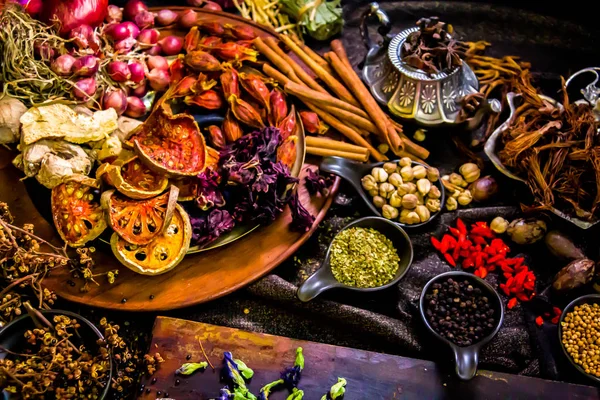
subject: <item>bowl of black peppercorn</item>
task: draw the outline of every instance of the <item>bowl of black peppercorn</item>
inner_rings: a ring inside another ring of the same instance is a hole
[[[470,273],[459,271],[451,271],[439,275],[430,280],[425,286],[420,297],[420,313],[425,325],[434,337],[447,344],[452,350],[455,356],[457,376],[463,380],[470,380],[476,375],[479,353],[480,349],[493,339],[501,327],[504,315],[502,301],[497,291],[485,281]]]

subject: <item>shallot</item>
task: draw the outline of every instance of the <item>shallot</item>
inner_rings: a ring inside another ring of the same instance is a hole
[[[139,28],[142,29],[149,28],[153,26],[154,26],[155,18],[154,14],[148,11],[143,11],[141,12],[135,16],[134,21]]]
[[[130,78],[133,82],[138,83],[142,81],[144,79],[145,75],[145,71],[144,67],[141,63],[135,62],[130,62],[128,66],[128,68],[130,72]]]
[[[83,100],[87,100],[96,93],[97,85],[96,80],[92,77],[88,78],[82,79],[76,82],[73,88],[73,95],[78,99]]]
[[[120,61],[113,61],[108,64],[107,69],[108,74],[114,81],[119,82],[125,82],[131,78],[131,73],[129,67],[126,62]]]
[[[85,49],[90,47],[89,39],[94,36],[94,29],[90,26],[86,24],[83,24],[73,29],[69,33],[69,39],[72,39],[75,44],[81,49]]]
[[[222,7],[217,3],[212,1],[205,1],[203,6],[201,7],[206,10],[218,11],[222,11]]]
[[[83,24],[86,24],[95,27],[99,26],[104,20],[107,14],[108,8],[108,0],[45,0],[40,19],[49,24],[58,23],[59,27],[59,33],[64,36],[73,29]]]
[[[197,12],[191,9],[188,9],[182,12],[178,22],[181,27],[186,28],[190,28],[196,25],[197,23]]]
[[[115,43],[114,47],[117,52],[117,53],[124,54],[131,52],[132,48],[137,45],[137,41],[136,39],[132,37],[128,37],[128,38],[122,40]]]
[[[167,89],[170,83],[170,77],[168,71],[163,70],[159,69],[152,69],[147,75],[148,81],[150,85],[154,90],[161,91]]]
[[[65,54],[58,57],[53,61],[51,65],[51,69],[57,74],[61,76],[68,76],[72,74],[73,66],[76,60],[75,57],[68,54]]]
[[[109,25],[104,29],[104,33],[108,36],[115,41],[119,41],[125,39],[131,35],[131,34],[125,23],[114,23]]]
[[[126,20],[133,21],[136,15],[137,15],[143,11],[148,11],[147,7],[142,1],[136,0],[129,0],[125,5],[123,10],[123,14]]]
[[[146,114],[146,107],[141,99],[137,97],[133,96],[129,96],[127,99],[127,107],[125,112],[125,116],[126,115],[133,118],[138,118]]]
[[[156,21],[158,25],[165,26],[169,25],[177,21],[178,17],[178,14],[170,10],[166,9],[159,11],[156,16]]]
[[[145,50],[144,49],[144,53],[150,56],[157,56],[161,54],[162,54],[162,50],[160,46],[161,45],[156,44],[151,47]]]
[[[42,11],[43,5],[43,1],[41,0],[19,0],[19,4],[21,4],[28,14],[35,17],[37,15]]]
[[[140,32],[140,33],[137,38],[138,42],[139,42],[143,44],[149,44],[149,45],[157,43],[160,35],[157,29],[145,29]]]
[[[130,89],[130,95],[133,96],[142,98],[141,97],[145,96],[148,90],[146,81],[144,81],[137,86],[133,88]]]
[[[168,70],[169,68],[169,64],[166,58],[162,56],[150,56],[147,61],[147,65],[150,70],[155,69],[159,69]]]
[[[115,5],[109,5],[107,11],[107,15],[105,21],[108,23],[118,23],[122,21],[123,17],[123,12],[121,8]]]
[[[73,67],[73,72],[75,76],[89,77],[95,74],[98,70],[99,64],[98,60],[95,56],[91,55],[80,57],[74,62]]]
[[[118,115],[120,115],[124,113],[128,105],[127,101],[127,97],[125,93],[122,89],[114,89],[106,92],[103,97],[102,101],[102,105],[103,109],[114,108]]]
[[[164,54],[169,55],[175,55],[180,53],[183,47],[183,38],[176,36],[168,36],[159,41],[159,43]]]
[[[136,39],[140,32],[140,30],[136,24],[132,22],[128,21],[121,23],[125,27],[129,34],[128,36]]]

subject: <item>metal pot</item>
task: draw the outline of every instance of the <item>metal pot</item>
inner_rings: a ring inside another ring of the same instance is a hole
[[[418,27],[407,29],[394,36],[388,35],[391,28],[389,17],[380,7],[378,3],[371,3],[369,8],[361,16],[361,34],[368,50],[363,70],[363,78],[369,87],[374,97],[381,103],[387,105],[391,113],[402,118],[412,120],[427,126],[456,125],[464,123],[457,120],[461,107],[460,100],[466,95],[478,92],[479,86],[478,79],[466,63],[449,71],[444,71],[434,74],[429,74],[408,65],[402,59],[402,50],[404,42],[411,33],[418,31]],[[484,115],[489,112],[500,112],[500,102],[493,100],[482,105],[476,116],[466,121],[467,129],[473,129],[479,125]],[[379,24],[378,32],[384,39],[383,43],[379,44],[370,39],[368,32],[368,20],[372,17],[377,17]]]

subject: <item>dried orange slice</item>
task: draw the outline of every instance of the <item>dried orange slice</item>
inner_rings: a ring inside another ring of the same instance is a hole
[[[100,203],[99,186],[98,181],[83,175],[74,175],[52,189],[51,198],[51,207],[55,226],[61,238],[71,247],[79,247],[96,238],[103,232],[107,225],[105,220],[104,213]]]
[[[162,234],[171,221],[178,197],[179,189],[172,185],[170,191],[154,198],[143,200],[136,200],[125,197],[114,190],[110,190],[103,193],[101,199],[101,203],[106,212],[109,225],[120,237],[131,244],[142,245],[148,244],[161,234]]]
[[[192,232],[190,221],[188,216],[181,206],[177,204],[171,221],[168,225],[164,233],[160,235],[147,245],[140,246],[129,243],[121,238],[118,234],[114,233],[111,238],[111,247],[115,256],[121,263],[135,272],[146,275],[158,275],[169,271],[177,266],[183,259],[189,248]]]

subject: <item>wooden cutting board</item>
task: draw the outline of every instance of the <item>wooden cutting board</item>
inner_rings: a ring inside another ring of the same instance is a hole
[[[598,399],[600,392],[596,388],[482,370],[472,381],[462,382],[444,372],[433,362],[287,338],[165,317],[158,317],[155,322],[150,353],[159,352],[165,360],[156,373],[142,382],[151,392],[142,391],[138,399],[152,399],[166,397],[178,400],[191,399],[215,399],[223,385],[219,380],[223,351],[230,351],[256,372],[248,387],[256,396],[263,385],[278,379],[281,370],[293,365],[296,347],[304,347],[305,367],[299,387],[305,391],[305,400],[319,400],[339,377],[345,377],[348,383],[344,400],[434,399]],[[209,369],[187,377],[173,375],[174,371],[184,363],[205,361],[200,348],[199,339],[216,370]],[[284,400],[289,392],[281,389],[270,396],[269,400]],[[186,355],[191,355],[190,361],[186,361]],[[181,380],[177,386],[176,379]]]

